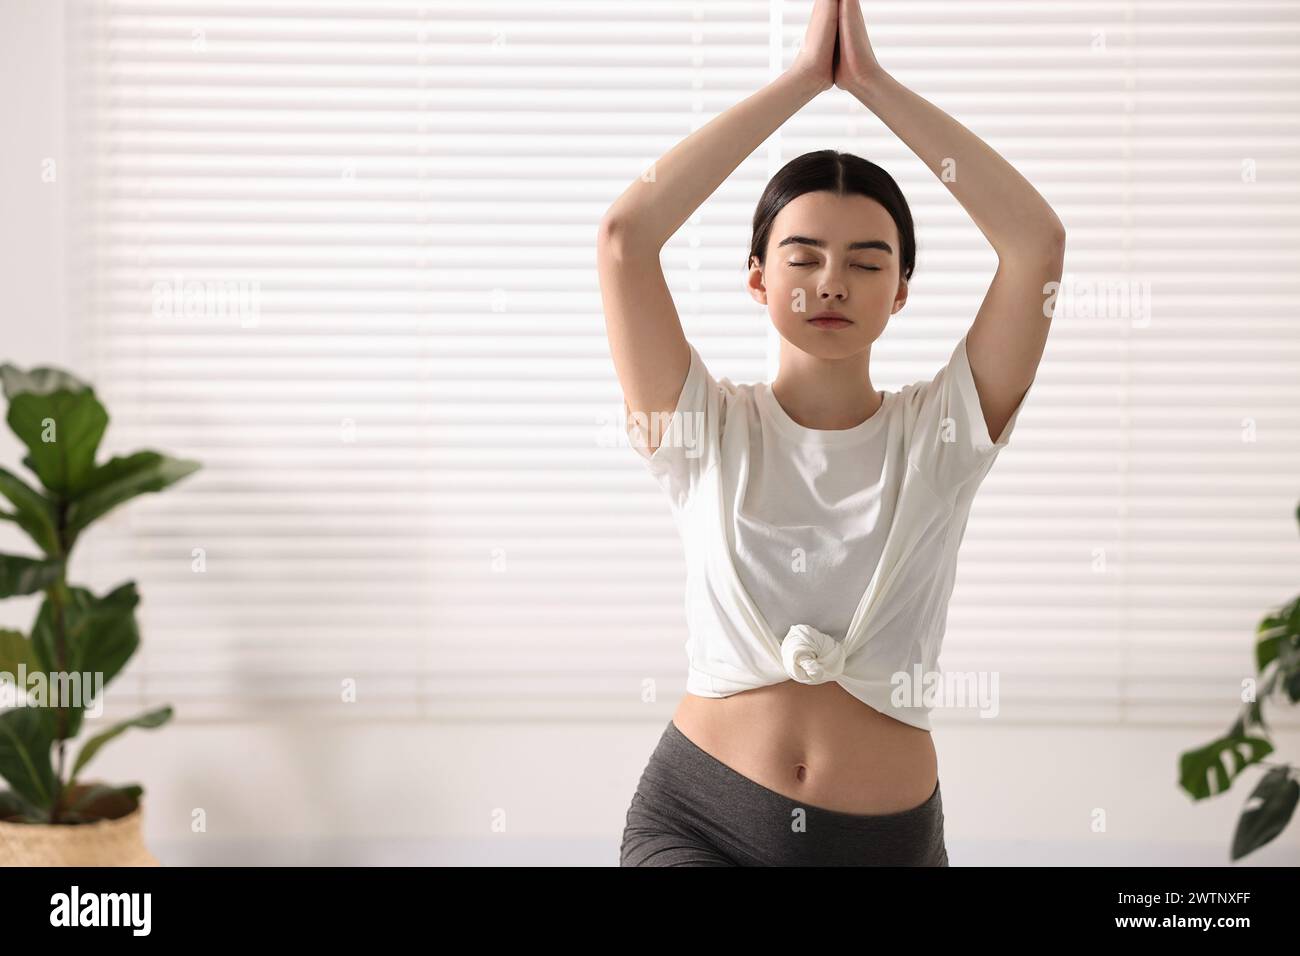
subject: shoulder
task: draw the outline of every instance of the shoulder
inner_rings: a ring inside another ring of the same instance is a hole
[[[904,385],[894,393],[894,403],[897,413],[908,423],[914,423],[920,416],[927,405],[927,400],[941,384],[942,370],[933,377]]]

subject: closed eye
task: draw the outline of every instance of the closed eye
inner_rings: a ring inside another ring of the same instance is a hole
[[[809,261],[790,261],[788,264],[792,266],[804,266],[817,264],[815,262]],[[854,268],[860,268],[869,271],[880,271],[880,267],[870,266],[858,264],[854,264]]]

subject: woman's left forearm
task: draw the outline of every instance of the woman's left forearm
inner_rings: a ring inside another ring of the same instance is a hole
[[[1044,198],[1016,169],[983,140],[945,112],[911,90],[882,70],[868,80],[850,87],[852,94],[879,118],[925,163],[961,204],[1001,258],[1054,254],[1064,235],[1063,224]]]

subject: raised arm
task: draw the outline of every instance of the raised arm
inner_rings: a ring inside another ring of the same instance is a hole
[[[887,125],[933,171],[972,218],[998,255],[998,268],[966,339],[967,354],[990,435],[997,440],[1033,381],[1044,350],[1052,312],[1044,307],[1053,283],[1061,279],[1065,244],[1065,227],[1047,202],[1015,168],[969,129],[886,73],[873,55],[859,0],[840,0],[839,55],[834,83],[852,94]]]
[[[832,86],[839,0],[815,0],[804,42],[791,67],[776,80],[724,112],[674,146],[652,166],[652,174],[639,177],[611,205],[601,221],[597,241],[597,260],[603,307],[613,362],[628,409],[651,417],[671,415],[689,371],[690,351],[658,260],[661,248],[691,215],[743,161],[792,115],[821,92]],[[651,434],[653,452],[657,435]]]

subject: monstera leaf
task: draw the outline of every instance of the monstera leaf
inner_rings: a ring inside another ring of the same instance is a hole
[[[1257,669],[1262,673],[1268,665],[1290,650],[1300,650],[1300,595],[1291,602],[1263,618],[1257,627],[1256,661]]]
[[[1269,771],[1262,779],[1248,799],[1248,808],[1241,815],[1232,841],[1231,858],[1237,860],[1264,845],[1279,835],[1288,824],[1300,799],[1300,783],[1290,777],[1288,767],[1280,766]]]
[[[1200,749],[1183,753],[1180,762],[1180,781],[1182,788],[1195,799],[1203,799],[1225,791],[1237,775],[1248,766],[1257,763],[1275,750],[1269,741],[1258,737],[1230,735],[1219,739]]]

